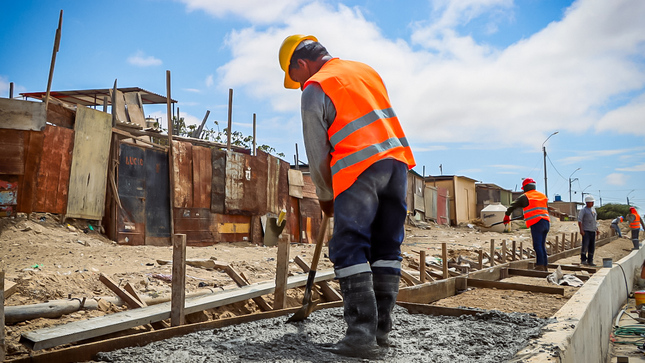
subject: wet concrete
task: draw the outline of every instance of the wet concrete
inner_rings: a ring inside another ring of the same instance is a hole
[[[360,362],[368,360],[341,357],[318,348],[320,344],[336,342],[343,337],[345,328],[341,308],[320,310],[311,314],[307,320],[294,324],[286,322],[287,317],[269,319],[190,334],[154,343],[141,347],[128,348],[106,353],[99,353],[97,360],[108,362],[180,362],[185,363],[214,362]],[[404,309],[397,306],[394,313],[395,327],[390,336],[397,346],[382,350],[381,362],[463,362],[496,363],[503,362],[511,358],[533,338],[539,336],[541,328],[549,321],[526,314],[493,312],[482,313],[477,316],[439,317],[419,314],[411,315]]]

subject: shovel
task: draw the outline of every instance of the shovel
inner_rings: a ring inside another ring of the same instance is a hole
[[[311,299],[312,290],[316,273],[317,266],[319,261],[326,230],[327,229],[329,217],[324,213],[323,218],[317,238],[313,257],[304,294],[303,305],[292,317],[288,319],[288,322],[297,322],[306,319],[314,309],[318,302],[312,302]]]
[[[504,223],[503,221],[499,222],[493,223],[492,224],[486,227],[487,228],[498,225]],[[523,216],[519,216],[521,217],[516,217],[511,219],[511,221],[522,219],[523,219]]]

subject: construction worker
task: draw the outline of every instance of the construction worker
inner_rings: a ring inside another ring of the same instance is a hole
[[[631,231],[631,237],[633,244],[633,250],[639,249],[639,233],[642,226],[645,230],[645,225],[642,218],[640,217],[638,213],[634,207],[630,207],[630,213],[627,217]]]
[[[333,236],[329,243],[329,255],[334,267],[344,300],[344,318],[347,324],[346,336],[341,340],[324,348],[340,355],[370,358],[379,353],[379,346],[390,346],[388,335],[392,326],[391,313],[398,294],[401,267],[400,246],[403,241],[406,212],[407,171],[416,165],[412,153],[380,76],[370,67],[362,63],[333,58],[315,36],[291,35],[284,40],[279,52],[280,66],[285,73],[284,88],[302,89],[301,106],[304,140],[311,173],[322,211],[329,216],[334,216]]]
[[[595,266],[593,259],[595,248],[595,243],[596,237],[599,232],[597,222],[597,213],[594,207],[595,200],[590,194],[584,199],[586,206],[580,210],[578,217],[578,223],[581,236],[582,234],[581,259],[581,265]]]
[[[536,255],[536,260],[535,269],[541,271],[548,271],[548,258],[546,248],[546,238],[550,228],[550,219],[547,204],[548,198],[542,193],[536,190],[536,182],[531,178],[525,178],[522,184],[523,194],[508,207],[502,222],[506,225],[511,222],[510,214],[517,208],[523,208],[524,218],[526,226],[530,227],[533,244]]]
[[[611,221],[610,227],[615,231],[617,235],[621,238],[623,237],[622,234],[620,227],[619,228],[619,223],[622,223],[624,220],[623,216],[619,216],[617,217]]]

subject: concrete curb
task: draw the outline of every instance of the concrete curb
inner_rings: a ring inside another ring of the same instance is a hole
[[[542,336],[532,341],[527,348],[520,351],[508,362],[586,362],[590,363],[595,362],[601,363],[606,362],[609,352],[609,339],[614,323],[614,318],[626,301],[634,283],[635,276],[640,276],[640,271],[645,255],[645,249],[642,248],[631,253],[619,261],[614,263],[612,268],[602,268],[591,277],[554,316],[556,321],[544,327]]]

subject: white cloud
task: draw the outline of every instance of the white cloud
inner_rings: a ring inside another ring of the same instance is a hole
[[[210,87],[214,84],[213,75],[211,74],[207,76],[205,80],[206,87]]]
[[[563,20],[551,23],[541,31],[504,49],[493,49],[457,32],[457,27],[491,10],[511,13],[511,1],[435,1],[436,13],[431,14],[428,23],[418,23],[410,40],[386,38],[375,24],[365,20],[359,8],[340,5],[333,7],[320,0],[289,8],[294,13],[276,20],[276,25],[263,29],[253,27],[232,31],[227,38],[233,60],[218,69],[221,87],[243,88],[259,99],[269,99],[275,110],[293,113],[298,112],[300,92],[282,87],[284,74],[279,67],[277,57],[279,47],[285,36],[298,33],[315,34],[334,56],[366,62],[376,69],[384,79],[394,107],[412,143],[421,147],[429,143],[453,142],[507,146],[526,145],[536,150],[553,129],[578,133],[603,127],[604,106],[617,97],[640,90],[645,86],[645,69],[637,63],[645,45],[645,1],[616,0],[612,1],[578,0],[566,13]],[[642,106],[630,106],[629,119],[634,120]],[[234,11],[232,6],[222,6],[228,12]],[[577,159],[564,159],[572,163]]]
[[[608,185],[612,185],[621,186],[625,185],[627,182],[628,177],[624,174],[618,173],[614,173],[610,174],[605,177],[605,181]]]
[[[158,59],[153,56],[146,56],[143,51],[139,50],[134,55],[130,56],[127,60],[130,64],[141,67],[155,66],[162,65],[162,60]]]
[[[196,93],[201,93],[201,90],[192,88],[184,88],[183,90],[187,92]]]
[[[180,0],[186,4],[189,11],[201,10],[220,19],[231,15],[246,19],[252,22],[263,23],[270,23],[278,21],[290,16],[293,11],[298,8],[300,4],[305,0],[274,0],[270,1],[262,0],[247,0],[241,1],[219,0]]]
[[[638,135],[645,135],[645,130],[642,126],[645,119],[645,94],[641,94],[640,96],[633,99],[627,105],[608,112],[600,119],[596,126],[596,130],[600,132],[605,131],[613,131],[627,134],[632,133]]]
[[[617,171],[637,172],[641,172],[645,171],[645,163],[644,163],[630,167],[620,168],[616,168]]]

